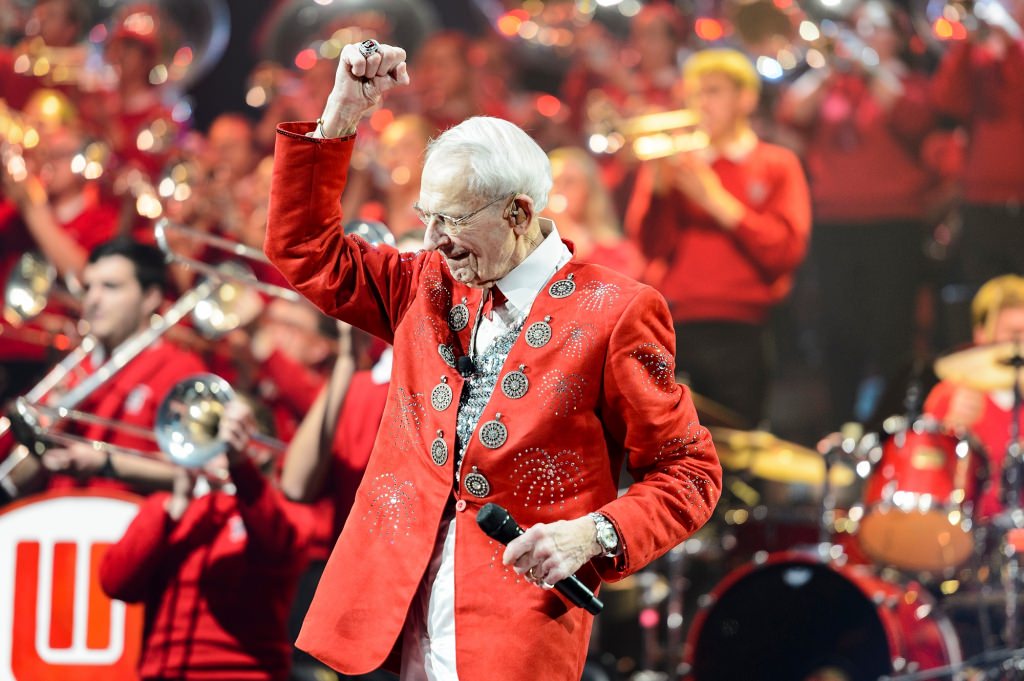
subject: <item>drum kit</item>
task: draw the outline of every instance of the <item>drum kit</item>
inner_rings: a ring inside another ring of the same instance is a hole
[[[710,427],[723,468],[723,495],[712,519],[700,532],[672,550],[630,584],[606,586],[601,595],[613,607],[631,589],[638,592],[639,650],[624,650],[604,632],[600,641],[613,649],[620,671],[637,670],[630,679],[825,681],[1024,678],[1024,655],[1017,622],[1022,586],[1019,551],[1024,550],[1020,435],[1022,344],[1012,342],[975,347],[943,356],[934,367],[939,378],[980,391],[1017,389],[1007,452],[987,452],[969,433],[952,431],[933,419],[913,413],[887,419],[881,433],[863,434],[856,428],[824,438],[813,451],[764,432]],[[1003,490],[1003,511],[991,517],[980,514],[979,501],[994,485]],[[1005,457],[1002,480],[992,479],[987,462]],[[714,404],[718,416],[728,411]]]

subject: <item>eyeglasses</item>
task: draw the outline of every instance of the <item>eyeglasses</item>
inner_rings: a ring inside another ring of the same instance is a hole
[[[501,196],[489,202],[483,206],[472,212],[462,216],[454,217],[441,213],[434,213],[423,210],[418,204],[414,204],[413,208],[418,217],[425,226],[429,227],[435,219],[439,220],[446,231],[450,233],[457,233],[461,227],[474,217],[486,209],[504,199],[512,200],[519,192],[513,192],[509,194]]]

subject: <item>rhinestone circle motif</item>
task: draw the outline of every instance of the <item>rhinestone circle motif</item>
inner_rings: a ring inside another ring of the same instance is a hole
[[[435,386],[431,393],[431,404],[434,409],[438,411],[444,411],[450,406],[453,400],[453,392],[450,386],[446,383],[442,382]]]
[[[460,332],[468,326],[470,315],[468,308],[465,304],[461,303],[451,309],[448,316],[448,323],[453,332]]]
[[[565,298],[573,294],[576,289],[576,285],[573,279],[573,275],[571,274],[565,279],[556,281],[549,286],[549,294],[554,298],[560,299]]]
[[[466,476],[464,484],[467,491],[472,495],[479,498],[486,497],[490,492],[490,485],[485,476],[475,470]]]
[[[510,399],[519,399],[525,396],[529,388],[529,381],[526,375],[520,370],[510,372],[503,377],[501,384],[501,389],[504,395]]]
[[[446,441],[442,438],[438,437],[431,443],[431,457],[434,463],[439,466],[443,466],[448,461],[449,451]]]
[[[507,428],[499,421],[495,420],[491,420],[482,425],[479,432],[479,441],[486,447],[490,449],[496,449],[500,447],[507,441],[508,435]]]
[[[534,348],[539,348],[544,346],[551,340],[552,334],[551,326],[545,321],[541,321],[530,325],[527,329],[526,334],[526,341],[528,345]]]

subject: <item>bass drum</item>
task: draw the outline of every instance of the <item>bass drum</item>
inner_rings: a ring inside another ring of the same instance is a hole
[[[960,646],[949,621],[935,610],[933,598],[916,584],[898,585],[878,577],[867,566],[841,566],[823,563],[810,555],[786,552],[771,555],[762,564],[745,566],[731,573],[708,597],[695,618],[683,654],[692,681],[719,681],[726,679],[756,681],[873,681],[886,674],[928,669],[961,662]]]

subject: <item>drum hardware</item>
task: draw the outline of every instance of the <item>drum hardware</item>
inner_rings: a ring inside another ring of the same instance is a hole
[[[710,428],[722,466],[733,471],[748,471],[753,477],[775,482],[820,488],[824,481],[825,469],[820,456],[816,451],[782,440],[765,431],[746,431],[723,428]],[[854,482],[854,471],[841,463],[830,470],[831,484],[840,487],[848,486]]]
[[[974,506],[980,494],[986,471],[981,447],[967,436],[951,432],[933,420],[923,417],[913,421],[887,420],[887,434],[885,438],[866,437],[857,452],[862,461],[857,464],[859,472],[863,464],[868,480],[864,495],[865,515],[858,532],[859,543],[866,553],[877,562],[913,572],[942,572],[961,565],[974,553],[973,524]]]
[[[946,679],[974,679],[979,678],[976,673],[985,672],[984,678],[1000,678],[1003,672],[1024,672],[1024,648],[1016,649],[1002,649],[987,651],[962,662],[917,672],[902,674],[881,676],[877,681],[930,681]],[[963,672],[971,672],[971,676],[965,676]]]
[[[1020,551],[1024,544],[1018,538],[1024,529],[1024,513],[1020,500],[1024,470],[1021,437],[1022,385],[1022,372],[1024,357],[1021,339],[977,346],[949,354],[936,361],[936,373],[940,378],[984,392],[1011,389],[1014,396],[1003,468],[1003,512],[994,518],[991,525],[1003,534],[1000,553],[1003,562],[1002,577],[1005,600],[1005,615],[1004,644],[1011,647],[1020,644],[1018,616],[1020,612],[1019,602],[1022,589],[1020,573],[1021,563]]]

